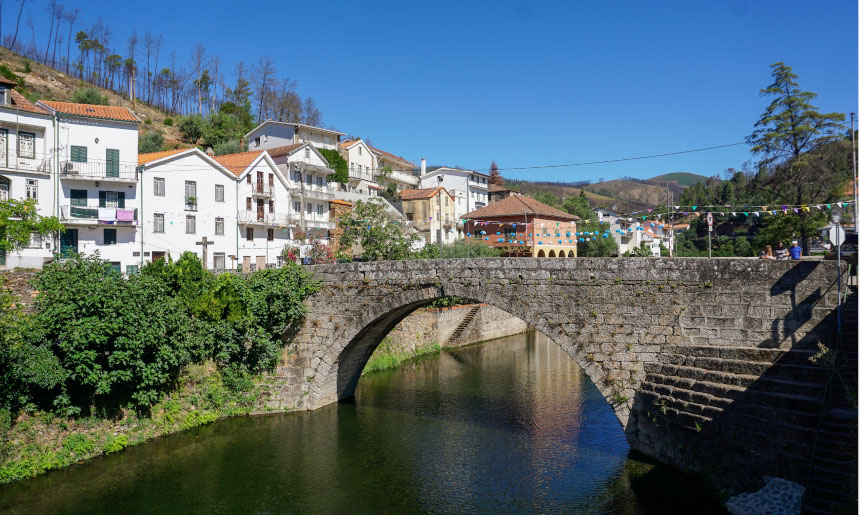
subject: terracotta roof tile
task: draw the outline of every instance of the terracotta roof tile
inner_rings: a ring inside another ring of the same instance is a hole
[[[125,107],[74,103],[70,102],[42,101],[39,102],[50,108],[61,113],[69,115],[93,118],[141,123],[131,110]]]
[[[329,203],[331,203],[348,206],[352,206],[353,204],[349,202],[337,199],[333,199],[335,200],[330,200]]]
[[[434,187],[436,188],[420,189],[405,189],[400,194],[402,200],[416,200],[427,199],[435,197],[438,192],[443,191],[453,198],[444,187]]]
[[[491,192],[497,192],[512,191],[511,189],[491,183],[490,185],[489,183],[488,190]]]
[[[391,159],[395,159],[414,168],[417,168],[417,165],[411,162],[400,156],[395,155],[390,153],[374,147],[368,146],[372,152],[379,154],[384,157]]]
[[[181,153],[188,152],[191,148],[181,148],[179,149],[175,149],[148,153],[138,154],[138,164],[141,165],[145,164],[170,156]]]
[[[259,150],[252,151],[230,154],[219,156],[215,156],[214,159],[237,176],[240,176],[260,154],[265,151]]]
[[[31,102],[25,97],[14,89],[10,90],[11,102],[13,106],[22,111],[31,112],[45,115],[48,114],[45,110],[37,106]]]
[[[502,216],[511,216],[529,214],[546,216],[568,220],[579,220],[579,217],[547,205],[529,197],[523,196],[511,196],[504,199],[479,209],[466,214],[463,218],[467,219],[472,218],[488,218]]]
[[[266,150],[271,157],[277,157],[284,156],[290,154],[294,150],[306,144],[307,143],[299,143],[291,145],[283,146],[270,149]]]

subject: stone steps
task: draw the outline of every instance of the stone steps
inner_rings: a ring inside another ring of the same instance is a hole
[[[471,307],[466,315],[448,339],[445,346],[455,346],[465,330],[471,323],[481,307],[479,304]]]

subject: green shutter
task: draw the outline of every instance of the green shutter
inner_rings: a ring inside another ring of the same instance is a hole
[[[73,206],[86,207],[87,203],[87,190],[70,189],[70,195],[71,205]]]
[[[106,192],[104,191],[99,191],[99,207],[104,208],[106,207]]]
[[[125,207],[125,193],[123,192],[118,192],[118,208],[124,209]]]
[[[70,155],[71,161],[78,162],[87,163],[87,147],[83,146],[75,146],[71,146]]]
[[[106,177],[119,177],[119,149],[106,149]]]

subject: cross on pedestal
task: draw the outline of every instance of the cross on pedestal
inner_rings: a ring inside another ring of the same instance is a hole
[[[196,242],[196,245],[202,245],[203,249],[203,255],[202,259],[204,267],[204,269],[208,269],[207,251],[207,247],[215,243],[214,241],[209,241],[207,237],[203,236],[202,241]]]

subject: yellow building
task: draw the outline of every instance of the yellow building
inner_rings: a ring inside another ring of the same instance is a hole
[[[443,187],[424,189],[409,189],[401,191],[401,199],[404,216],[418,232],[427,244],[441,243],[446,244],[453,243],[457,237],[454,197]]]

